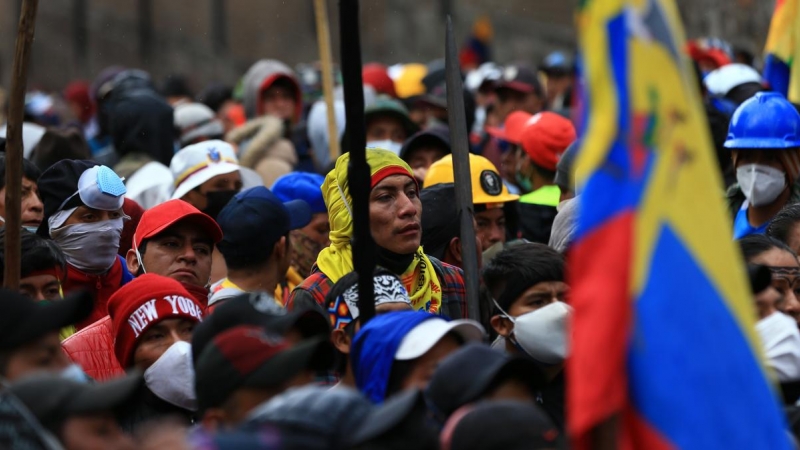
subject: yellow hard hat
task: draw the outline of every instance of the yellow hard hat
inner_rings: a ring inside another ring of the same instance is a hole
[[[518,200],[519,196],[510,193],[503,183],[498,171],[492,163],[484,157],[469,153],[473,204],[484,204],[488,206],[495,204],[499,205],[506,202]],[[423,183],[423,188],[444,183],[454,183],[453,155],[448,155],[432,164],[429,169]]]
[[[403,99],[414,96],[425,94],[426,90],[422,80],[427,74],[428,70],[425,64],[411,63],[404,66],[398,78],[394,80],[396,93],[399,99]]]

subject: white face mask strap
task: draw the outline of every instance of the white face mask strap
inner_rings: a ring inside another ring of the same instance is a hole
[[[492,300],[496,308],[498,308],[503,315],[513,323],[516,323],[515,318],[511,316],[501,307],[500,306],[494,298]]]
[[[134,233],[133,240],[133,248],[135,252],[138,264],[143,274],[147,273],[142,260],[141,257],[138,247],[135,243],[136,241],[136,237]]]

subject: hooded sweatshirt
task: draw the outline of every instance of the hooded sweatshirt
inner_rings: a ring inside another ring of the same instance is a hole
[[[258,61],[248,70],[243,79],[243,101],[246,117],[249,120],[262,116],[264,112],[260,110],[260,100],[262,93],[274,84],[278,80],[282,78],[290,80],[295,85],[296,99],[296,111],[292,121],[296,124],[299,120],[302,112],[302,95],[301,90],[294,73],[288,66],[281,62],[276,60],[269,60],[263,59]]]

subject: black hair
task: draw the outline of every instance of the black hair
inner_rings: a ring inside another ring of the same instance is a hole
[[[800,222],[800,203],[793,203],[785,206],[775,215],[767,229],[766,235],[788,244],[788,238],[790,233],[795,225]]]
[[[796,253],[783,242],[773,237],[759,234],[752,234],[744,237],[738,240],[742,252],[746,262],[750,263],[752,259],[763,253],[772,249],[779,249],[787,252],[796,257]]]
[[[222,248],[218,247],[224,258],[226,265],[229,270],[242,270],[260,267],[266,264],[269,260],[274,250],[274,246],[277,242],[259,252],[254,250],[250,245],[248,251],[229,251],[226,253]],[[290,236],[288,232],[285,236],[285,243],[286,251],[290,252]]]
[[[545,244],[525,242],[508,247],[499,253],[484,269],[482,274],[484,282],[491,293],[495,293],[499,288],[503,291],[495,299],[506,311],[517,297],[530,287],[541,282],[554,281],[565,281],[565,260],[563,255]]]
[[[536,162],[531,161],[531,164],[534,170],[543,178],[550,181],[555,180],[556,172],[544,168],[535,163]]]
[[[209,85],[198,94],[196,100],[199,102],[204,104],[210,108],[215,112],[219,112],[219,111],[223,104],[233,98],[233,89],[229,86],[217,83],[213,83]]]
[[[38,182],[39,177],[41,176],[41,172],[39,168],[33,163],[27,160],[28,159],[23,159],[23,177],[35,182]],[[5,172],[6,157],[4,153],[0,155],[0,189],[4,188],[6,184],[6,170]]]
[[[52,241],[41,237],[25,230],[21,230],[21,277],[25,277],[29,274],[37,271],[58,268],[64,272],[66,269],[66,260],[60,248]],[[0,229],[0,282],[3,282],[4,263],[5,257],[4,252],[5,226]]]

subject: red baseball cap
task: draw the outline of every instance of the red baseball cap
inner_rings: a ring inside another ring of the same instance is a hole
[[[373,87],[377,93],[388,95],[394,98],[397,98],[394,82],[389,76],[387,67],[379,63],[370,63],[363,66],[362,75],[363,83]]]
[[[180,221],[190,221],[198,226],[209,235],[215,244],[222,240],[223,234],[218,224],[209,216],[203,213],[190,204],[180,199],[167,201],[144,212],[134,233],[133,248],[137,250],[143,240],[151,238]]]
[[[503,128],[495,127],[487,127],[486,131],[493,137],[515,144],[519,145],[521,141],[521,136],[527,122],[531,119],[532,115],[524,111],[514,111],[506,117]]]
[[[558,114],[551,112],[541,112],[531,117],[527,123],[522,133],[521,142],[522,147],[535,164],[547,170],[555,171],[559,159],[569,145],[577,139],[575,128],[570,120]]]

